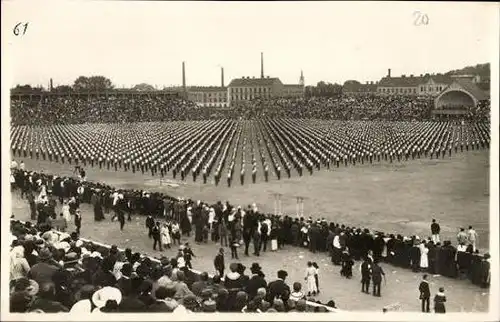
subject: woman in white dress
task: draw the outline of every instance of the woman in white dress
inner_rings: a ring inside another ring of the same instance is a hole
[[[71,216],[70,209],[69,205],[67,201],[64,201],[64,203],[62,207],[62,211],[64,219],[68,222],[72,221],[71,220]]]
[[[178,223],[174,220],[171,226],[171,232],[174,244],[175,246],[176,242],[179,246],[180,244],[180,237],[181,239],[180,231],[180,227]]]
[[[213,207],[210,207],[209,210],[209,216],[208,220],[210,232],[212,232],[213,224],[215,220],[215,215],[216,217],[215,211]]]
[[[308,262],[307,265],[305,280],[306,280],[308,292],[308,296],[315,296],[317,292],[317,288],[315,276],[317,270],[313,267],[312,262]]]
[[[164,223],[162,228],[161,229],[160,234],[161,232],[161,242],[163,246],[169,248],[170,250],[171,240],[169,229],[167,223]]]
[[[426,271],[428,268],[428,254],[429,250],[426,245],[425,242],[421,242],[419,246],[421,255],[420,258],[420,266],[421,270]]]
[[[44,200],[47,195],[46,186],[42,184],[40,188],[40,193],[38,197],[38,200]]]

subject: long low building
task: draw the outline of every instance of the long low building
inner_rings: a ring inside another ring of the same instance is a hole
[[[402,75],[399,77],[391,77],[391,71],[389,68],[387,76],[382,78],[377,85],[377,93],[383,95],[401,95],[424,96],[430,95],[431,96],[437,96],[448,86],[453,82],[453,78],[449,76],[441,74],[427,74],[418,76],[410,75]]]
[[[305,93],[305,90],[303,74],[301,73],[299,84],[283,84],[279,78],[269,76],[260,78],[250,77],[245,77],[233,79],[228,86],[228,99],[230,104],[233,102],[247,101],[260,98],[265,98],[265,99],[281,97],[303,97]]]
[[[199,86],[194,87],[189,87],[187,90],[187,98],[192,101],[197,105],[201,107],[228,107],[229,105],[227,91],[227,87],[209,86],[205,87]]]

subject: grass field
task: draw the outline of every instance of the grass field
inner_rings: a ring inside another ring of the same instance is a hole
[[[246,206],[254,201],[261,210],[273,212],[274,206],[273,193],[282,193],[282,208],[286,214],[295,214],[296,196],[305,197],[304,215],[316,217],[324,217],[335,222],[380,230],[389,233],[414,234],[428,236],[431,218],[436,218],[441,225],[444,237],[455,242],[457,228],[472,225],[478,231],[481,249],[487,249],[489,240],[489,155],[487,151],[471,151],[452,155],[441,160],[419,160],[390,164],[359,165],[327,171],[315,172],[312,176],[252,184],[227,186],[223,184],[216,188],[213,184],[187,183],[178,182],[178,187],[159,186],[159,178],[144,174],[92,168],[86,168],[90,181],[102,181],[119,188],[142,189],[165,192],[172,195],[209,201],[229,200],[232,204]],[[353,280],[346,280],[340,277],[339,268],[333,267],[324,254],[313,254],[289,247],[276,253],[267,253],[258,258],[268,278],[274,280],[277,269],[284,268],[289,272],[290,281],[302,281],[307,260],[316,260],[321,265],[320,286],[322,292],[318,299],[325,301],[333,298],[340,308],[350,310],[380,310],[384,305],[399,302],[405,311],[419,311],[418,290],[420,275],[407,271],[396,270],[391,266],[383,265],[388,277],[387,286],[383,287],[382,298],[376,298],[360,293],[359,274],[356,269]],[[152,242],[147,238],[143,218],[134,218],[133,224],[127,224],[123,233],[119,231],[118,224],[107,221],[95,225],[89,208],[84,205],[82,236],[98,241],[135,249],[159,257],[159,252],[152,252]],[[442,277],[432,277],[431,290],[434,294],[438,286],[444,286],[448,294],[447,309],[451,311],[488,311],[487,293],[467,281],[452,280]],[[199,255],[193,262],[195,269],[213,271],[212,261],[218,248],[212,244],[194,246],[194,252]],[[70,175],[73,169],[70,165],[25,159],[27,169]],[[13,201],[13,214],[20,219],[28,219],[27,205],[14,196]],[[248,268],[255,259],[242,257],[242,261]],[[168,256],[174,255],[174,249],[163,252]]]

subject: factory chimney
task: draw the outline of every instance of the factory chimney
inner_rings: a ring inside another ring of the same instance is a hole
[[[263,58],[263,54],[261,51],[261,78],[264,78],[264,65]]]
[[[389,67],[387,77],[390,78],[391,78],[391,70]]]
[[[186,93],[186,85],[185,68],[185,62],[182,62],[182,88],[184,93]]]
[[[225,68],[221,67],[221,87],[224,87],[224,69]]]

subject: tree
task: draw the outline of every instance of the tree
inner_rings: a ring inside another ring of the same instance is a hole
[[[55,86],[54,91],[60,93],[65,93],[72,92],[73,90],[73,88],[71,86],[67,85],[60,85],[56,87]]]
[[[44,91],[46,90],[42,87],[38,86],[32,86],[28,84],[22,85],[19,84],[15,87],[11,89],[11,93],[39,93]]]
[[[113,89],[113,85],[110,79],[103,76],[93,76],[89,77],[83,76],[79,76],[75,81],[73,87],[74,91],[103,91]]]
[[[32,86],[28,84],[22,85],[19,84],[11,90],[16,91],[30,91],[32,90]]]
[[[305,93],[306,97],[337,97],[341,94],[342,88],[342,86],[338,84],[327,83],[323,81],[319,81],[316,86],[307,86],[305,89]]]
[[[139,91],[154,91],[155,89],[152,85],[144,83],[140,83],[142,84],[138,84],[133,87],[132,90]]]

